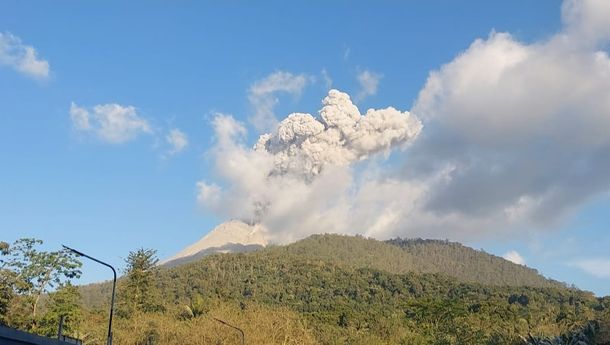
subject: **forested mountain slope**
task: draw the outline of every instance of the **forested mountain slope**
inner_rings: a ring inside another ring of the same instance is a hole
[[[288,308],[302,316],[319,342],[325,344],[398,344],[402,342],[410,344],[519,344],[528,333],[543,336],[556,336],[583,325],[587,320],[596,319],[610,307],[610,300],[597,299],[591,293],[559,287],[505,287],[459,282],[445,275],[433,274],[407,273],[397,274],[373,268],[361,268],[310,257],[284,249],[243,254],[217,255],[169,270],[159,270],[156,281],[165,301],[170,305],[186,305],[193,296],[200,295],[237,304],[247,308],[249,304]]]
[[[476,282],[492,285],[527,286],[538,287],[565,287],[564,283],[542,277],[537,270],[521,265],[516,264],[505,259],[479,250],[475,250],[456,242],[417,239],[411,240],[394,239],[385,242],[400,247],[412,255],[417,272],[443,273],[454,277],[461,281],[470,282]]]
[[[160,267],[152,272],[151,301],[157,304],[146,314],[161,325],[158,336],[170,342],[179,330],[192,337],[199,333],[198,329],[186,330],[186,325],[201,323],[183,312],[194,304],[206,306],[203,316],[227,312],[238,325],[246,321],[250,333],[258,329],[251,323],[268,322],[272,330],[276,321],[287,317],[284,330],[290,330],[286,343],[300,343],[299,338],[308,337],[307,343],[324,344],[524,344],[530,335],[537,337],[556,337],[577,330],[593,319],[602,325],[602,334],[607,330],[610,318],[610,297],[596,298],[593,294],[547,280],[535,271],[488,254],[446,241],[398,240],[384,242],[358,237],[331,235],[316,235],[287,246],[272,246],[250,253],[215,254],[190,263],[171,268]],[[148,331],[138,325],[146,320],[146,316],[133,313],[121,306],[130,302],[121,292],[125,284],[122,280],[119,284],[118,335],[124,338],[132,332],[142,339]],[[101,292],[109,288],[107,283],[80,288],[88,309],[95,311],[108,297]],[[457,279],[463,273],[466,279]]]
[[[460,281],[502,286],[565,287],[562,283],[547,279],[541,275],[534,269],[515,264],[500,257],[470,248],[455,242],[432,240],[408,240],[396,239],[384,242],[357,236],[327,235],[314,235],[290,245],[269,249],[269,253],[276,251],[289,255],[297,255],[314,260],[323,260],[353,267],[366,268],[373,268],[393,273],[405,273],[409,272],[426,273],[441,273],[455,278]]]
[[[256,255],[262,259],[269,258],[270,262],[279,258],[297,258],[314,262],[325,262],[352,268],[370,268],[397,274],[412,273],[440,273],[464,282],[478,283],[495,286],[519,286],[564,288],[565,284],[542,277],[535,269],[512,263],[502,258],[470,248],[455,242],[414,239],[409,240],[395,239],[384,242],[359,236],[351,236],[331,234],[313,235],[289,245],[260,247]],[[89,285],[80,289],[86,305],[98,305],[108,301],[100,300],[100,296],[106,296],[110,288],[107,283]],[[200,255],[189,261],[176,261],[163,269],[199,262],[206,255]],[[217,251],[208,253],[214,255]]]

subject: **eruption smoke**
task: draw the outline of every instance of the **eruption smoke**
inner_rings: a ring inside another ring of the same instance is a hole
[[[401,112],[391,107],[379,110],[369,109],[365,115],[361,115],[358,109],[351,101],[347,94],[336,90],[330,90],[323,102],[324,107],[320,111],[320,120],[315,119],[311,114],[293,113],[280,123],[275,133],[262,135],[254,147],[255,151],[273,155],[274,164],[270,175],[292,175],[310,182],[323,171],[325,166],[346,166],[356,161],[363,160],[379,152],[387,153],[393,148],[410,142],[417,137],[422,128],[421,122],[408,112]]]
[[[216,184],[199,183],[199,199],[205,206],[232,217],[253,222],[262,222],[280,242],[287,235],[287,240],[292,239],[292,235],[283,233],[283,229],[289,229],[291,234],[325,231],[346,232],[345,219],[348,215],[353,193],[358,193],[359,187],[354,182],[354,164],[381,155],[381,160],[395,148],[404,148],[418,136],[422,129],[422,123],[408,112],[401,112],[391,107],[383,109],[370,109],[363,116],[348,95],[336,90],[330,90],[316,119],[311,114],[295,113],[281,121],[274,132],[261,135],[253,149],[248,149],[241,142],[246,132],[244,126],[229,116],[220,115],[215,118],[214,123],[218,144],[214,151],[217,167],[221,176],[226,179],[228,189],[224,190]]]
[[[217,142],[212,151],[220,184],[199,182],[199,202],[219,215],[261,223],[268,228],[273,241],[284,242],[321,232],[357,233],[382,239],[397,236],[467,240],[472,237],[512,235],[552,227],[591,200],[609,195],[610,189],[610,61],[607,51],[610,34],[610,2],[605,0],[566,0],[562,7],[563,29],[546,39],[531,43],[520,42],[509,34],[492,32],[487,39],[477,39],[454,59],[430,74],[413,107],[413,112],[424,121],[426,129],[414,115],[391,108],[367,111],[363,116],[347,95],[333,89],[324,100],[318,117],[298,113],[287,116],[271,133],[262,135],[252,149],[244,144],[246,128],[230,116],[218,115],[214,121]]]

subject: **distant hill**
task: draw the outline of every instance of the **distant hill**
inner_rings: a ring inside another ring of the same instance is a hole
[[[463,282],[479,283],[487,285],[502,286],[565,287],[563,283],[548,279],[539,274],[537,270],[513,263],[500,257],[453,242],[436,240],[409,239],[411,240],[395,239],[384,242],[359,236],[334,235],[314,235],[289,245],[272,249],[294,255],[300,255],[313,259],[319,259],[353,267],[378,269],[392,273],[403,274],[408,272],[423,273],[441,273]]]
[[[359,268],[373,268],[400,274],[409,272],[424,273],[439,273],[448,275],[460,281],[499,286],[563,287],[563,283],[545,278],[534,269],[519,265],[480,250],[475,250],[456,242],[437,240],[411,239],[402,239],[398,238],[386,241],[380,241],[360,236],[352,236],[333,234],[318,234],[285,246],[276,246],[269,249],[268,253],[279,251],[287,254],[304,256]],[[192,262],[212,254],[250,252],[264,248],[268,243],[265,227],[258,225],[252,225],[236,220],[232,220],[219,225],[198,241],[161,263],[164,267],[169,268]]]
[[[545,278],[537,270],[513,263],[500,257],[453,242],[440,240],[402,239],[398,238],[386,241],[380,241],[360,236],[351,236],[334,234],[313,235],[286,246],[276,246],[269,249],[268,253],[280,252],[292,255],[299,255],[314,259],[318,259],[359,268],[373,268],[400,274],[409,272],[424,273],[441,273],[455,278],[460,281],[502,286],[564,287],[563,283]],[[209,255],[221,253],[233,253],[248,252],[261,249],[268,243],[260,226],[253,226],[237,221],[230,221],[220,225],[196,243],[162,264],[168,268],[192,262]]]
[[[465,282],[477,282],[483,284],[504,286],[557,287],[561,288],[565,287],[565,283],[546,278],[535,269],[514,263],[503,258],[485,252],[481,250],[476,250],[456,242],[435,240],[409,239],[405,240],[397,238],[385,242],[400,247],[411,255],[415,261],[416,271],[428,273],[443,273]]]
[[[353,269],[366,268],[374,269],[396,274],[417,273],[442,274],[462,282],[498,286],[515,286],[566,288],[564,283],[545,278],[534,269],[513,263],[497,256],[473,249],[455,242],[436,240],[408,239],[397,239],[381,241],[360,236],[352,236],[333,234],[318,234],[288,245],[263,247],[257,244],[246,245],[230,243],[215,247],[205,247],[199,243],[198,250],[190,250],[195,254],[179,256],[166,262],[160,267],[169,269],[188,264],[204,264],[199,260],[210,255],[234,255],[256,251],[258,258],[271,262],[280,258],[290,258],[312,262],[329,263],[339,266]],[[110,289],[107,283],[87,285],[81,289],[84,303],[89,306],[107,304],[107,298],[101,300],[99,296],[107,296]],[[228,222],[218,227],[199,242],[205,242],[211,237],[213,242],[220,232],[228,229],[243,235],[252,230],[240,224]],[[220,242],[231,239],[224,234]]]

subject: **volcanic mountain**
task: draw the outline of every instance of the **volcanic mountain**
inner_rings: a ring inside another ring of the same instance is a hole
[[[266,230],[263,226],[258,224],[252,225],[236,220],[232,220],[221,224],[216,227],[198,241],[187,247],[172,257],[162,262],[161,265],[171,267],[190,262],[205,256],[218,253],[229,253],[248,252],[265,247],[268,243],[266,236]]]

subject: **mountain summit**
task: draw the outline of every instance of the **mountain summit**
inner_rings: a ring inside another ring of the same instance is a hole
[[[268,241],[266,237],[266,229],[260,224],[251,225],[237,220],[231,220],[217,226],[198,241],[184,249],[172,257],[164,261],[161,265],[170,266],[174,266],[192,261],[203,256],[219,253],[225,253],[246,252],[258,249],[267,245]]]

